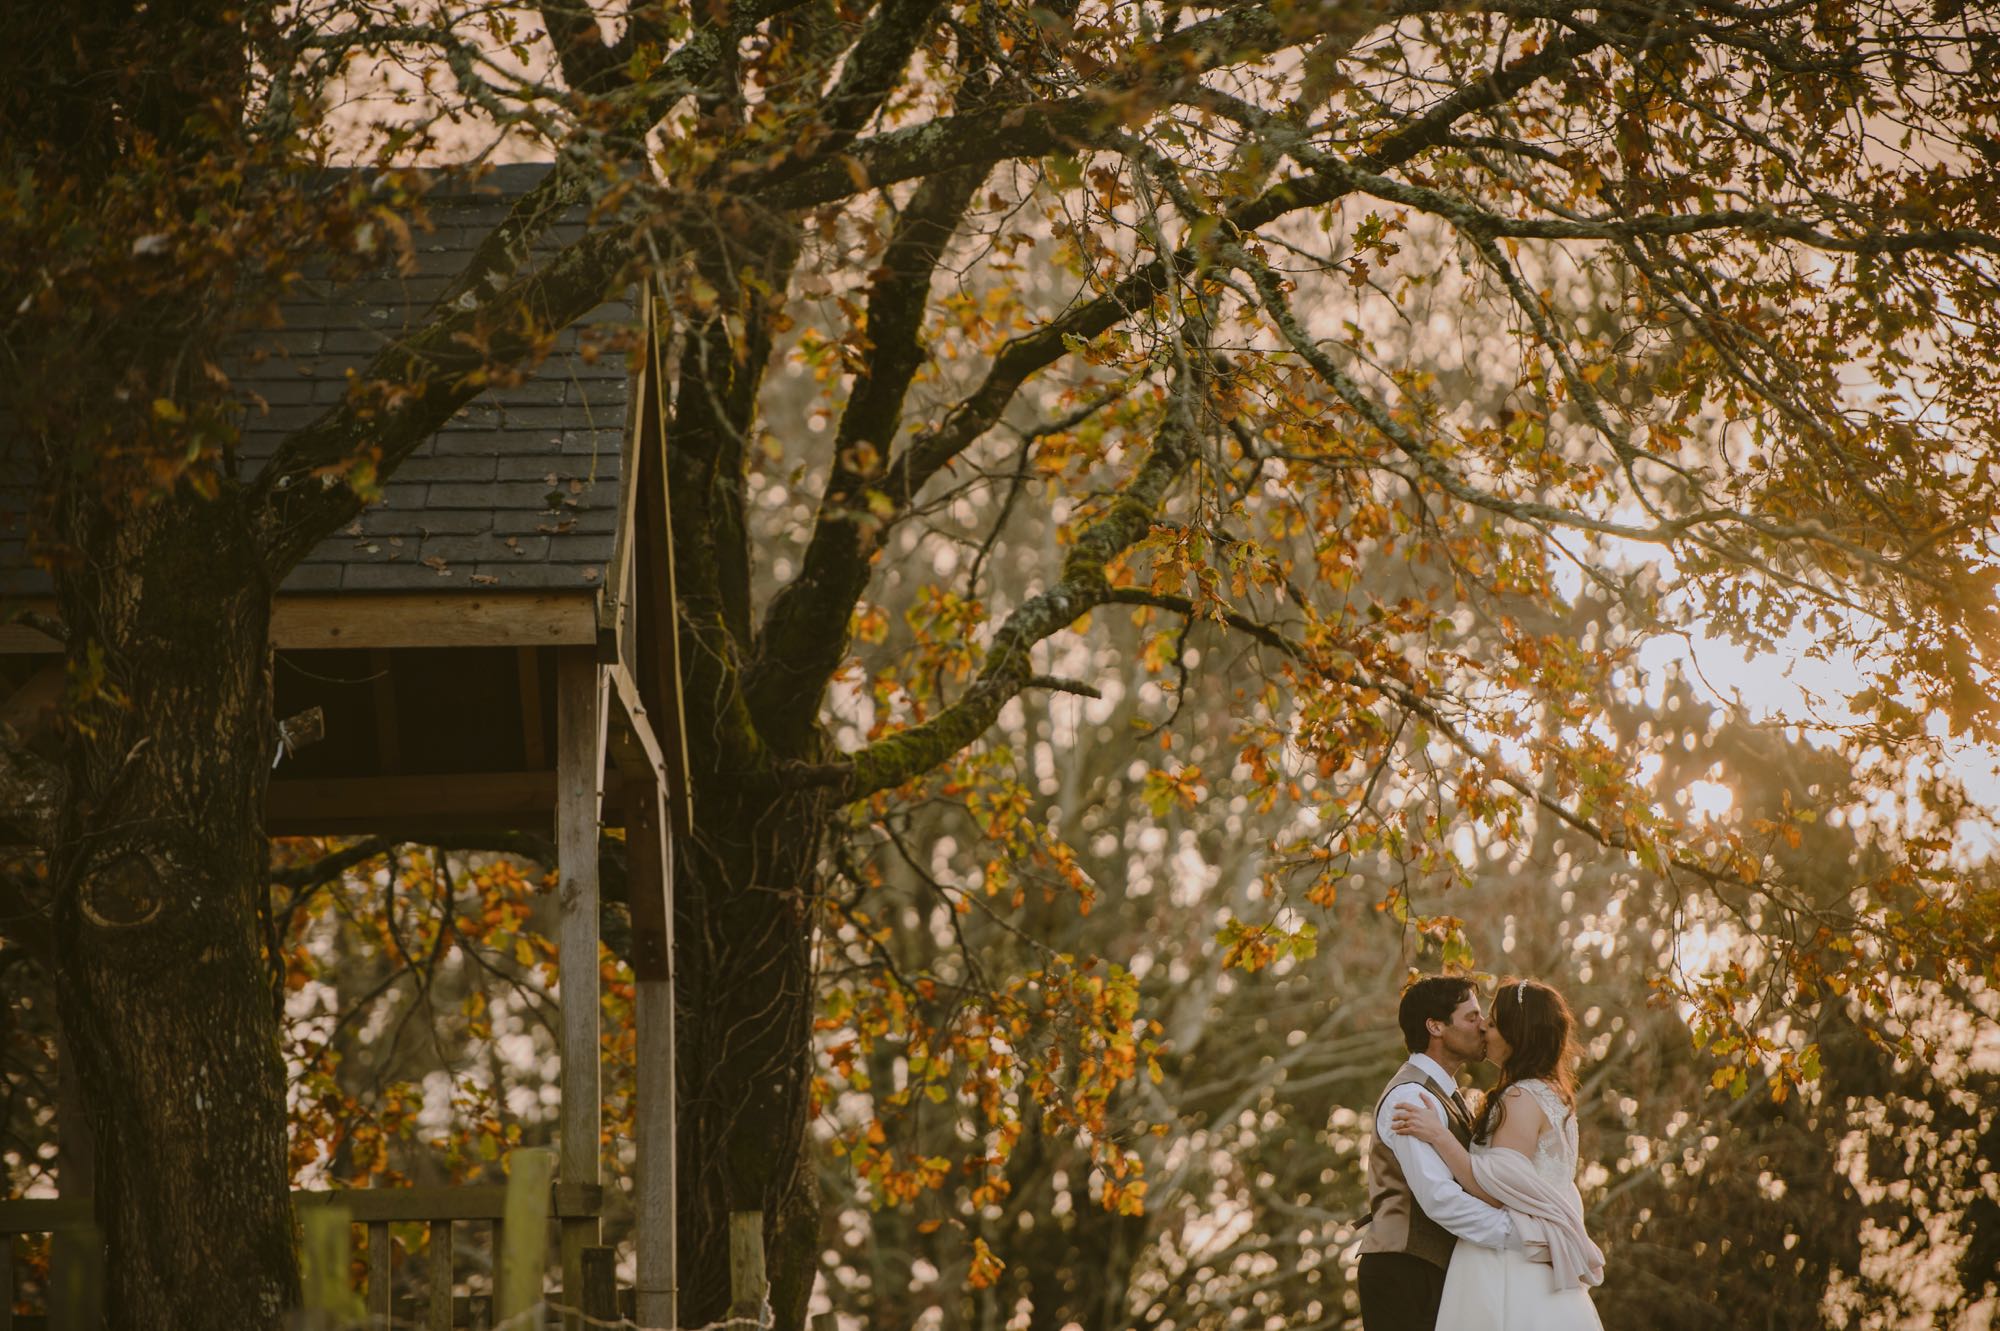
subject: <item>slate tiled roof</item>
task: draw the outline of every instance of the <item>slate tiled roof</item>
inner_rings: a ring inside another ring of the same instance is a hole
[[[532,588],[592,588],[601,585],[614,540],[629,384],[625,356],[614,349],[586,359],[579,338],[598,341],[633,315],[624,303],[603,305],[562,335],[553,353],[520,385],[493,389],[476,399],[393,473],[357,522],[316,546],[282,585],[286,592],[406,590],[437,592]],[[283,307],[284,327],[255,336],[256,353],[231,369],[235,383],[268,405],[246,412],[240,448],[248,466],[269,458],[282,439],[342,399],[347,369],[363,367],[387,340],[418,326],[426,311],[510,205],[547,167],[502,166],[470,190],[430,196],[430,230],[415,232],[416,271],[338,289],[305,281]],[[0,595],[39,595],[51,590],[46,573],[28,566],[22,520],[27,497],[16,468],[0,477]],[[576,236],[578,228],[558,225],[543,242],[544,252]]]

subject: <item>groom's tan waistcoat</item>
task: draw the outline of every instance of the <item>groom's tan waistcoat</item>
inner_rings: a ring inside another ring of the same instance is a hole
[[[1400,1163],[1389,1144],[1377,1134],[1368,1157],[1368,1187],[1371,1216],[1360,1245],[1360,1252],[1402,1252],[1416,1256],[1442,1269],[1448,1266],[1456,1237],[1424,1213],[1413,1198]],[[1415,1063],[1406,1063],[1383,1089],[1371,1118],[1371,1129],[1387,1096],[1400,1085],[1418,1084],[1440,1099],[1454,1137],[1469,1147],[1473,1125],[1452,1100]]]

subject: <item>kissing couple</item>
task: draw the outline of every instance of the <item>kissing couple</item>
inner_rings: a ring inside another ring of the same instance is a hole
[[[1575,1176],[1579,1143],[1574,1102],[1573,1018],[1561,994],[1539,981],[1511,978],[1497,987],[1488,1021],[1472,979],[1436,975],[1415,981],[1402,993],[1398,1020],[1410,1055],[1378,1099],[1367,1169],[1370,1216],[1360,1247],[1358,1286],[1365,1331],[1603,1331],[1586,1288],[1603,1282],[1603,1254],[1587,1235]],[[1457,1088],[1459,1070],[1484,1059],[1500,1068],[1498,1083],[1475,1115]]]

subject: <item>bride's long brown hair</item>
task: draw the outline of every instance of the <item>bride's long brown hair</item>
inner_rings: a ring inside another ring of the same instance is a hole
[[[1501,983],[1491,1006],[1491,1021],[1511,1050],[1500,1071],[1498,1083],[1485,1099],[1475,1126],[1475,1139],[1488,1142],[1504,1115],[1503,1096],[1510,1086],[1523,1080],[1540,1079],[1554,1088],[1573,1112],[1574,1106],[1574,1069],[1577,1051],[1572,1039],[1574,1020],[1565,1000],[1553,987],[1532,979],[1509,978]]]

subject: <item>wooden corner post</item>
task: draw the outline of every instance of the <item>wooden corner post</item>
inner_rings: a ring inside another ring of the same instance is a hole
[[[592,648],[568,648],[557,653],[557,790],[556,811],[560,918],[558,955],[562,1029],[559,1179],[555,1206],[559,1217],[565,1331],[581,1331],[585,1250],[600,1243],[601,1117],[599,1018],[599,910],[598,845],[604,746],[603,676]]]
[[[671,1331],[678,1326],[677,1265],[675,1053],[672,895],[673,843],[668,828],[665,782],[635,783],[628,814],[627,835],[635,991],[635,1136],[636,1140],[635,1217],[636,1271],[635,1320],[641,1331]]]
[[[658,386],[664,382],[664,344],[650,282],[643,301],[648,353],[636,383],[627,475],[633,502],[628,550],[633,561],[627,599],[631,631],[611,669],[620,722],[615,753],[624,781],[635,1003],[635,1316],[641,1331],[675,1331],[678,1325],[676,1106],[673,893],[677,837],[689,834],[692,823],[678,657],[678,608],[674,580],[674,553],[665,450],[667,406]]]

